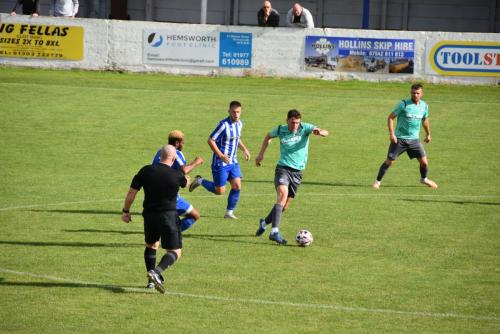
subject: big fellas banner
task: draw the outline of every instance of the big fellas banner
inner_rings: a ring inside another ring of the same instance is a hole
[[[82,60],[84,56],[84,27],[74,26],[44,25],[26,24],[0,23],[0,57],[35,58],[66,60]]]

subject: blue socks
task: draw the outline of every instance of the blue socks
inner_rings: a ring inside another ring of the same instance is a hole
[[[201,183],[202,186],[207,190],[212,193],[215,193],[215,186],[213,182],[205,179],[203,179]]]
[[[231,189],[230,193],[229,193],[227,205],[227,210],[234,210],[238,202],[240,193],[240,190],[235,190]]]

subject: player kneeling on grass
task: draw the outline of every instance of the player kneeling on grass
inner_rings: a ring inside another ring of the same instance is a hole
[[[287,240],[283,239],[279,231],[279,227],[282,213],[289,205],[296,194],[302,179],[303,173],[307,163],[308,154],[309,138],[310,134],[318,135],[324,137],[328,136],[328,131],[320,128],[308,123],[301,122],[301,115],[298,110],[292,109],[287,113],[287,124],[280,125],[274,128],[265,136],[259,153],[256,159],[256,165],[259,167],[264,159],[264,154],[269,144],[273,138],[278,137],[280,141],[280,158],[276,167],[274,180],[277,197],[277,201],[265,219],[260,220],[256,236],[261,236],[265,231],[267,225],[272,223],[272,230],[269,239],[279,244],[286,244]]]
[[[382,178],[395,161],[400,154],[407,152],[410,159],[417,158],[420,164],[421,183],[431,188],[437,188],[437,184],[431,180],[427,178],[428,170],[428,162],[425,151],[419,139],[419,135],[421,124],[426,133],[425,143],[431,143],[431,137],[428,106],[422,99],[423,94],[423,86],[417,83],[412,85],[411,90],[411,98],[403,100],[399,103],[389,115],[387,120],[390,138],[390,142],[387,158],[380,167],[376,180],[371,187],[376,189],[380,188]],[[394,129],[394,119],[397,118],[397,122],[396,129]]]
[[[148,278],[159,292],[165,293],[162,276],[162,272],[174,264],[181,257],[182,243],[182,236],[176,208],[177,195],[180,187],[186,187],[188,182],[184,174],[171,167],[175,159],[176,153],[175,147],[171,145],[164,145],[160,151],[160,164],[146,165],[134,176],[125,200],[121,219],[128,224],[131,220],[130,208],[139,190],[144,187],[143,217],[144,221],[145,248],[144,257]],[[156,252],[160,239],[162,248],[166,249],[166,253],[156,267]]]

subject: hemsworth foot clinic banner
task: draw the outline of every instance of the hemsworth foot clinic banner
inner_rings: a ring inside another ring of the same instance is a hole
[[[154,30],[144,30],[143,62],[149,64],[172,65],[202,66],[219,67],[231,67],[250,68],[252,55],[252,33],[209,32],[192,31]]]
[[[305,63],[306,69],[314,71],[372,72],[383,73],[413,73],[414,67],[415,40],[409,39],[384,39],[362,38],[339,37],[317,36],[306,36],[305,57]]]
[[[37,58],[41,58],[63,60],[83,60],[84,54],[84,27],[72,26],[25,24],[0,23],[0,57]]]

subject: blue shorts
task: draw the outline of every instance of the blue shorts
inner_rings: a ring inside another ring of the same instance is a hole
[[[179,216],[180,216],[191,213],[192,207],[190,203],[178,195],[177,194],[176,209],[176,210]]]
[[[223,187],[226,185],[227,181],[236,178],[242,178],[242,174],[238,163],[234,164],[231,164],[226,166],[220,167],[216,169],[212,169],[214,184],[217,187]]]

